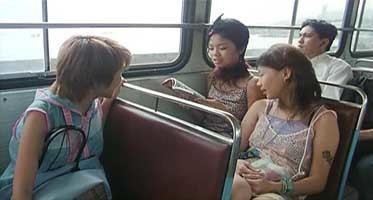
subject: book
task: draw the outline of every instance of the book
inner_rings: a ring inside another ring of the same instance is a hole
[[[186,83],[181,82],[181,81],[174,78],[168,78],[162,82],[162,85],[171,90],[175,93],[176,96],[189,100],[193,100],[197,98],[200,98],[205,99],[206,97],[201,94],[185,84]]]

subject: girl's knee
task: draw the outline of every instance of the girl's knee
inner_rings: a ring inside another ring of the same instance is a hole
[[[235,175],[233,182],[232,189],[232,199],[235,200],[239,200],[244,199],[248,200],[251,199],[251,190],[250,186],[246,181],[245,179],[238,175]]]
[[[265,193],[267,194],[262,194],[252,199],[253,200],[285,200],[285,198],[280,195],[273,193]]]

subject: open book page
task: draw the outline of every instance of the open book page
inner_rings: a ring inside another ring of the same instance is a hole
[[[189,100],[193,100],[197,98],[200,98],[205,99],[205,97],[201,94],[188,86],[182,82],[174,78],[169,78],[162,82],[162,85],[172,90],[178,97],[183,98]]]

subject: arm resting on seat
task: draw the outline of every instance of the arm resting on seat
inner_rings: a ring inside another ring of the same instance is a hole
[[[364,129],[366,130],[361,130],[360,133],[360,138],[359,136],[360,141],[373,141],[373,129]]]

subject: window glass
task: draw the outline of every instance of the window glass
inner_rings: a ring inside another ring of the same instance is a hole
[[[48,0],[48,22],[84,22],[107,23],[181,23],[182,0],[161,0],[157,1],[141,0],[85,0]]]
[[[44,70],[43,61],[43,52],[42,31],[34,29],[22,29],[18,30],[14,29],[0,29],[0,74],[5,74],[17,72],[36,72]],[[0,0],[0,22],[12,23],[23,22],[42,22],[42,5],[40,0]]]
[[[108,0],[104,1],[100,0],[66,0],[62,1],[58,0],[50,0],[48,3],[48,22],[73,22],[108,23],[181,23],[182,4],[182,0],[163,0],[159,1],[139,0],[135,1],[131,0]],[[129,49],[133,55],[133,59],[131,65],[147,65],[163,63],[169,63],[176,59],[179,55],[181,33],[179,28],[101,28],[89,29],[83,28],[81,29],[58,29],[50,30],[50,53],[52,62],[52,70],[54,69],[55,59],[57,55],[58,48],[64,40],[73,35],[81,34],[86,35],[97,35],[109,37],[118,41]],[[73,7],[65,5],[74,5]]]
[[[129,49],[133,55],[131,65],[146,64],[153,64],[171,62],[176,59],[179,54],[180,44],[180,29],[176,28],[130,28],[122,29],[124,28],[109,29],[111,28],[103,29],[87,29],[84,28],[80,29],[50,29],[49,40],[50,38],[50,52],[52,71],[55,69],[55,59],[57,56],[59,46],[67,39],[71,36],[79,34],[86,35],[92,35],[105,36],[113,39],[119,42]]]
[[[298,8],[297,12],[296,25],[300,26],[303,21],[310,18],[326,20],[336,26],[337,28],[342,26],[343,16],[344,18],[344,13],[346,5],[346,1],[344,0],[311,0],[313,1],[305,0],[299,0]]]
[[[294,1],[294,0],[235,0],[213,0],[211,7],[210,24],[221,14],[224,13],[223,17],[232,18],[239,20],[243,23],[247,25],[290,25]]]
[[[291,19],[294,1],[295,0],[284,0],[280,1],[276,0],[235,0],[212,0],[210,22],[211,24],[220,14],[224,13],[223,18],[234,18],[249,26],[258,25],[264,26],[273,25],[279,26],[277,25],[287,26],[291,25]],[[269,29],[264,29],[260,28],[256,29],[252,28],[250,31],[250,38],[246,53],[246,57],[257,57],[268,48],[275,43],[287,43],[290,31],[289,30]],[[281,10],[281,12],[277,11]]]
[[[291,26],[292,16],[295,4],[295,0],[284,0],[280,1],[276,0],[221,0],[213,0],[210,20],[211,24],[220,14],[224,13],[224,17],[235,18],[249,26]],[[299,26],[306,19],[310,18],[323,19],[328,21],[337,27],[341,27],[345,9],[346,1],[336,0],[311,0],[299,0],[296,15],[296,25]],[[250,29],[251,34],[247,52],[246,53],[247,57],[256,57],[272,45],[276,43],[287,43],[291,40],[293,44],[296,44],[298,37],[299,30],[293,31],[289,30],[264,28]],[[334,51],[338,48],[338,41],[341,34],[339,34],[333,44],[331,50]]]
[[[41,22],[42,20],[42,1],[40,0],[0,0],[0,22]]]
[[[354,35],[352,48],[352,52],[367,51],[373,51],[373,32],[371,31],[354,31]],[[373,29],[373,1],[365,1],[365,8],[363,5],[362,1],[361,2],[359,7],[359,11],[358,16],[360,16],[362,11],[364,12],[362,18],[358,20],[355,26],[357,28],[359,28],[359,21],[361,24],[360,28],[364,28]]]
[[[364,28],[368,28],[373,29],[373,1],[366,1],[365,4],[365,8],[363,17],[362,22],[362,27]]]
[[[271,46],[274,44],[279,43],[288,43],[289,31],[287,30],[275,30],[276,34],[272,33],[275,31],[272,29],[251,29],[250,32],[250,37],[248,47],[245,55],[248,57],[257,57]]]
[[[100,0],[48,0],[47,3],[47,10],[48,22],[53,23],[117,23],[174,24],[182,23],[182,18],[183,0],[162,0],[158,1],[138,0],[108,0],[104,1]],[[55,65],[55,60],[59,48],[63,41],[73,35],[81,34],[84,35],[97,35],[109,37],[118,41],[129,49],[133,54],[132,65],[144,65],[144,67],[154,67],[154,64],[166,63],[170,63],[175,60],[180,56],[181,28],[176,28],[68,28],[48,28],[48,40],[49,52],[51,63],[51,69],[53,72]],[[42,29],[30,29],[26,28],[14,29],[2,29],[0,26],[0,73],[39,72],[43,72],[47,68],[44,63],[44,37]],[[0,22],[21,23],[42,22],[42,0],[0,0]]]
[[[44,71],[43,48],[43,41],[42,30],[38,29],[0,29],[0,74],[4,74],[26,72],[40,72]]]

